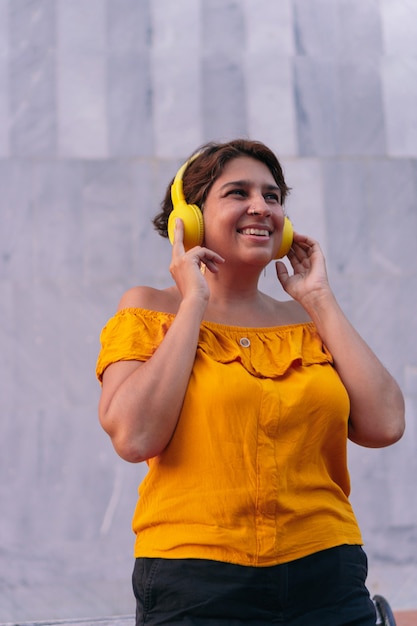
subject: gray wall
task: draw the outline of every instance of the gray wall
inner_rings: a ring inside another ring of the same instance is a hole
[[[416,395],[417,391],[416,243],[417,239],[417,3],[413,0],[17,0],[0,0],[0,384],[1,394],[0,513],[0,621],[88,616],[134,612],[130,583],[133,543],[130,521],[144,465],[133,466],[119,460],[97,422],[98,384],[93,376],[102,325],[111,316],[123,291],[134,284],[168,285],[169,244],[152,233],[149,221],[158,207],[165,186],[179,164],[203,141],[245,135],[267,142],[281,157],[292,192],[287,208],[296,228],[321,239],[333,285],[349,317],[397,378],[406,396],[408,429],[403,441],[391,448],[377,451],[350,446],[353,501],[362,527],[370,563],[370,591],[384,593],[396,609],[417,605]],[[263,280],[265,289],[282,298],[272,267]]]

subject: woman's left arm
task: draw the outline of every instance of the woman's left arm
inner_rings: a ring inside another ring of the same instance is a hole
[[[313,321],[324,343],[333,356],[334,365],[348,393],[350,400],[349,438],[358,444],[369,447],[383,447],[393,444],[402,437],[405,426],[404,398],[398,384],[346,318],[329,286],[324,258],[318,243],[310,238],[295,234],[293,246],[288,256],[294,271],[291,276],[283,263],[277,262],[277,275],[285,291],[303,306]]]

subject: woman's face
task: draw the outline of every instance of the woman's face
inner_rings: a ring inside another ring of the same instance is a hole
[[[284,220],[284,214],[281,204],[281,195],[280,190],[268,167],[262,162],[247,156],[242,156],[229,161],[225,166],[222,173],[213,184],[204,203],[205,246],[215,251],[227,259],[245,260],[254,263],[266,264],[274,257],[280,245]]]

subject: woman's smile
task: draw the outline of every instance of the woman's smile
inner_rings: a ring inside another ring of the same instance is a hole
[[[263,237],[269,237],[270,233],[269,230],[266,230],[254,228],[248,227],[250,228],[246,228],[238,230],[238,232],[244,235],[253,235]]]

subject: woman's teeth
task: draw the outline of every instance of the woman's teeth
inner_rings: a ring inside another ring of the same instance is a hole
[[[242,229],[242,234],[249,235],[265,236],[269,236],[269,231],[267,230],[251,228],[245,228],[247,229]]]

